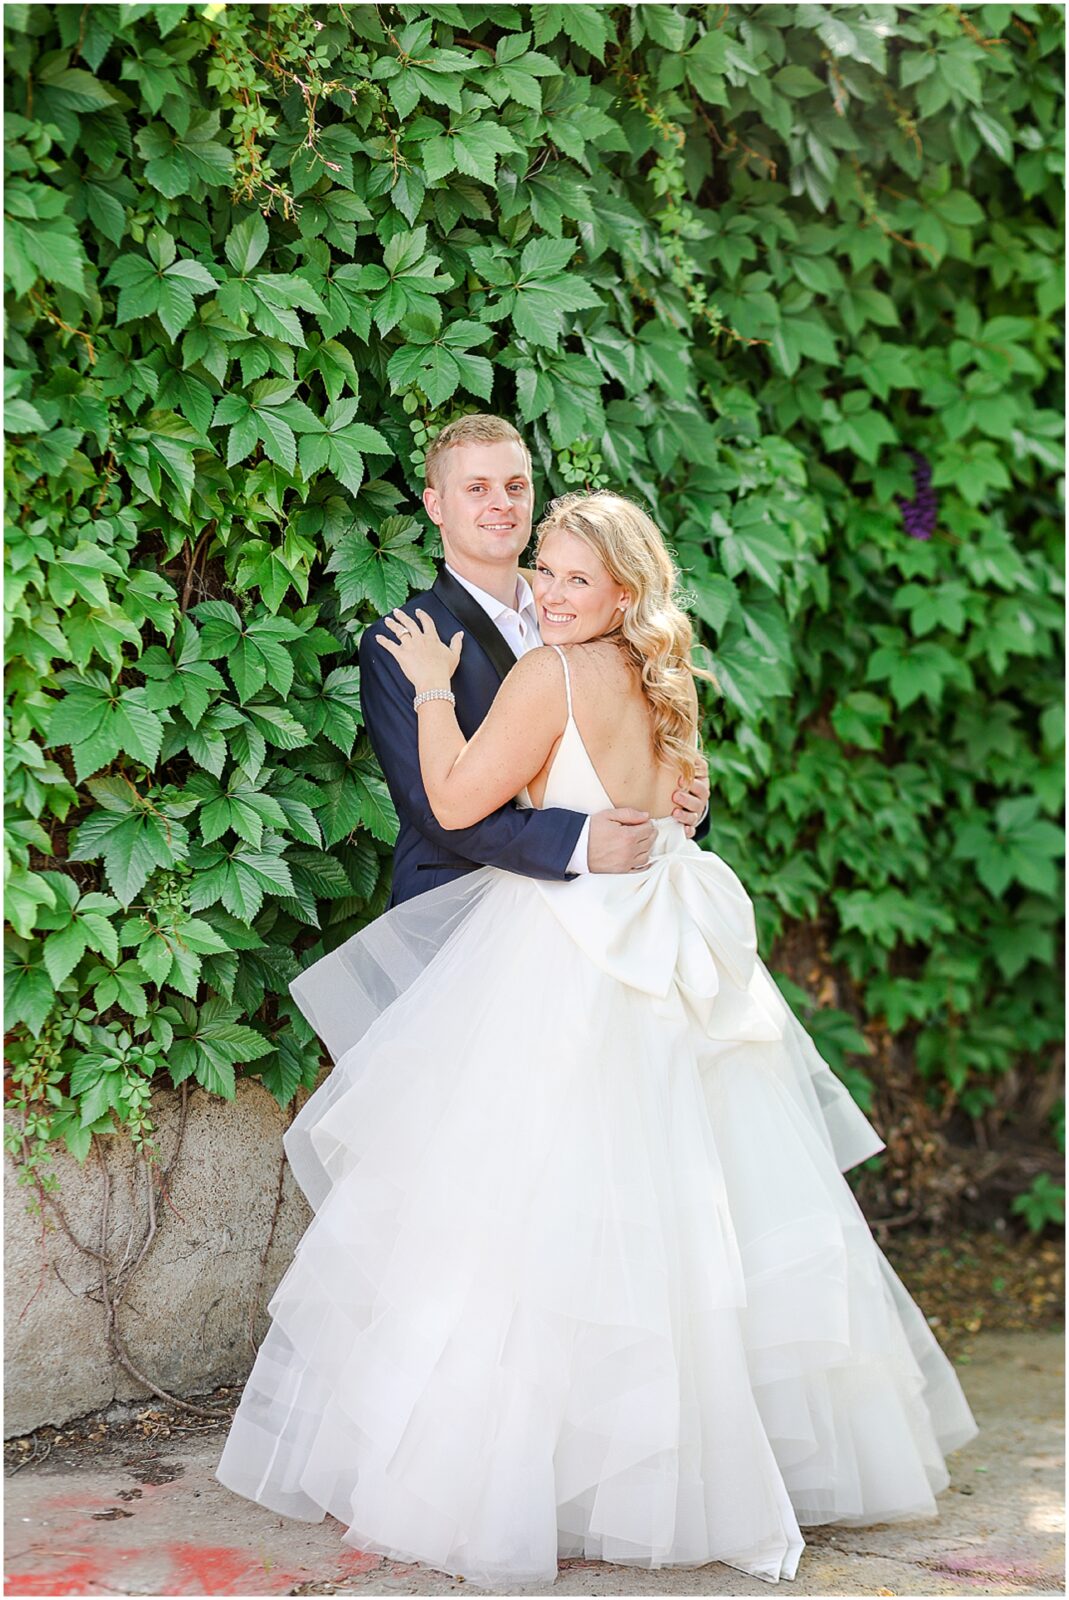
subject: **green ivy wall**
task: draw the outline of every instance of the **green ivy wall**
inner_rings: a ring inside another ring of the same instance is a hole
[[[1063,749],[1060,459],[1063,9],[1055,5],[6,5],[7,748],[9,1147],[34,1170],[57,1140],[83,1158],[96,1131],[150,1137],[152,1084],[191,1081],[231,1098],[237,1073],[258,1075],[283,1105],[316,1078],[321,1053],[286,994],[298,967],[382,910],[396,819],[362,730],[355,642],[366,621],[429,581],[435,549],[419,503],[422,453],[432,431],[460,411],[490,409],[515,417],[531,441],[543,498],[571,486],[618,486],[646,500],[669,534],[723,695],[706,699],[716,849],[736,866],[758,905],[762,947],[808,923],[857,1005],[808,1015],[820,1047],[867,1106],[866,1033],[909,1040],[920,1096],[978,1117],[1049,1060],[1061,1023],[1058,953]],[[1054,1216],[1058,1194],[1042,1179],[1031,1214]]]

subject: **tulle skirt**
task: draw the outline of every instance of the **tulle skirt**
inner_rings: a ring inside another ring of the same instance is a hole
[[[303,973],[293,990],[336,1059],[285,1135],[286,1154],[315,1214],[268,1306],[271,1319],[215,1473],[225,1486],[282,1514],[311,1521],[335,1515],[348,1545],[449,1572],[498,1592],[553,1580],[562,1554],[650,1568],[721,1562],[771,1582],[796,1575],[804,1525],[932,1518],[949,1477],[944,1458],[978,1431],[954,1370],[874,1239],[842,1173],[884,1144],[817,1051],[757,957],[751,902],[729,866],[664,824],[647,874],[553,885],[486,868],[401,906]]]

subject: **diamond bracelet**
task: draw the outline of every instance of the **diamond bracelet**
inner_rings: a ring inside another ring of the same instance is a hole
[[[446,700],[455,705],[455,694],[449,689],[436,688],[417,693],[413,700],[413,709],[417,710],[422,702],[438,699]]]

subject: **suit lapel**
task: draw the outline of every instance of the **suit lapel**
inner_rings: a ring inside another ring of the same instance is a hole
[[[468,591],[442,565],[431,589],[454,615],[469,635],[475,638],[491,662],[499,678],[504,679],[517,659],[504,638],[485,611]]]

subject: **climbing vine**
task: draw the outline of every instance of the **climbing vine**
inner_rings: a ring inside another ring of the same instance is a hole
[[[722,694],[706,703],[716,849],[737,866],[758,905],[763,949],[808,925],[845,999],[830,1007],[784,977],[820,1048],[867,1107],[875,1037],[905,1041],[924,1103],[996,1132],[1016,1115],[1022,1083],[1048,1082],[1060,1027],[1061,581],[1062,13],[1054,5],[854,5],[6,5],[7,859],[8,1148],[38,1184],[58,1143],[85,1160],[95,1138],[120,1130],[151,1155],[155,1087],[192,1085],[231,1098],[238,1074],[257,1077],[283,1106],[316,1080],[320,1052],[287,992],[298,970],[384,908],[396,817],[362,730],[355,644],[365,623],[431,580],[435,544],[418,502],[422,456],[434,430],[459,411],[489,408],[516,418],[530,437],[543,497],[572,485],[617,486],[645,500],[669,532]],[[1046,1180],[1019,1207],[1034,1227],[1057,1215],[1061,1187]],[[1064,1125],[1056,1089],[1043,1101],[1052,1141]]]

